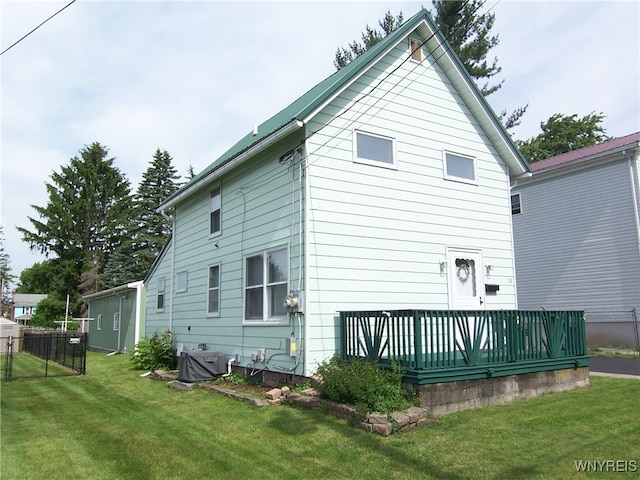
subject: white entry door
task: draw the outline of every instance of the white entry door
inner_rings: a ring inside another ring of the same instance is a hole
[[[484,284],[482,272],[482,258],[480,250],[456,249],[452,248],[448,250],[448,260],[447,258],[450,298],[450,308],[454,310],[479,310],[484,309]]]

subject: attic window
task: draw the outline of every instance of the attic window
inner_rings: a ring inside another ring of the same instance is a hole
[[[448,152],[444,152],[445,179],[477,184],[476,169],[476,163],[475,158]]]
[[[355,132],[356,140],[355,145],[354,160],[363,163],[394,168],[395,162],[394,150],[395,150],[394,140],[391,138],[360,132]]]
[[[423,54],[421,44],[421,42],[415,39],[409,39],[410,47],[411,60],[418,62],[421,62],[423,59]]]

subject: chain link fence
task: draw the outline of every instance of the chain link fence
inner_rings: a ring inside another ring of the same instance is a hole
[[[585,311],[585,317],[587,344],[588,348],[610,348],[616,350],[635,352],[640,356],[640,339],[638,311],[635,308],[630,310],[612,311]]]

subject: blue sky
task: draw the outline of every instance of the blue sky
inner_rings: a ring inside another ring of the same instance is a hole
[[[374,26],[387,10],[409,17],[432,2],[373,1],[341,2],[119,1],[79,0],[0,57],[1,80],[0,223],[4,228],[5,248],[15,275],[44,257],[31,252],[14,227],[32,228],[27,217],[37,215],[30,205],[45,206],[48,200],[44,183],[86,145],[96,141],[108,147],[117,167],[127,175],[134,190],[158,147],[171,153],[179,174],[185,176],[190,165],[198,173],[257,124],[268,118],[334,71],[333,60],[336,48],[356,39],[367,24]],[[494,32],[500,35],[500,44],[492,51],[502,68],[503,89],[487,99],[497,113],[530,103],[522,124],[511,132],[516,139],[527,139],[540,133],[540,123],[556,113],[585,115],[593,112],[606,114],[604,125],[611,137],[640,131],[640,3],[636,1],[580,1],[560,2],[488,0],[482,10],[496,13]],[[38,2],[3,0],[0,7],[2,51],[71,0]]]

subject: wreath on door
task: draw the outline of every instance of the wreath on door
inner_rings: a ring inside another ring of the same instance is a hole
[[[455,264],[457,268],[456,274],[459,281],[464,284],[469,280],[470,274],[470,265],[468,260],[464,259],[456,259]]]

